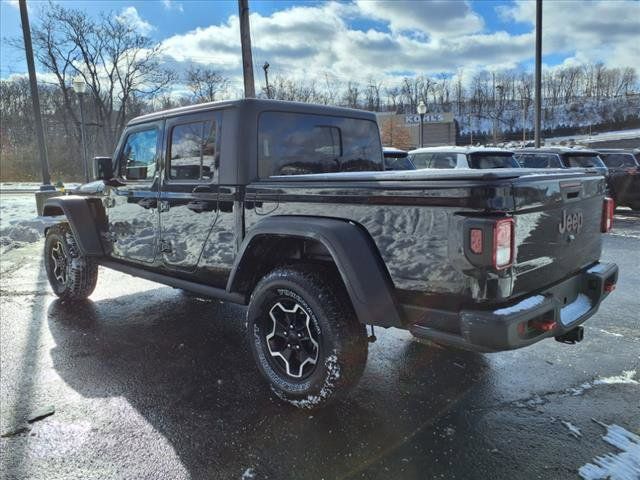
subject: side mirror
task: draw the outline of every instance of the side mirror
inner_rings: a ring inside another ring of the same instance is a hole
[[[112,161],[111,157],[94,157],[93,161],[94,173],[94,179],[107,181],[113,179],[113,168]]]

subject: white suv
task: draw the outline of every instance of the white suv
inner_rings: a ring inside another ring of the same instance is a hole
[[[484,169],[507,168],[520,168],[520,164],[515,159],[512,151],[503,149],[494,148],[472,147],[430,147],[426,148],[420,148],[409,152],[409,157],[416,169]]]

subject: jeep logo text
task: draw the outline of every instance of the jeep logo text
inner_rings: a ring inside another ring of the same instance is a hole
[[[568,214],[564,209],[562,212],[562,219],[559,225],[559,231],[561,234],[568,233],[577,233],[581,230],[583,223],[583,215],[581,211],[576,212],[572,214]]]

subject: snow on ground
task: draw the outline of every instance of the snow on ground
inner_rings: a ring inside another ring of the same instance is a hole
[[[608,479],[613,480],[634,480],[640,478],[640,437],[637,435],[615,424],[607,425],[597,422],[607,429],[607,433],[602,437],[604,441],[621,451],[617,453],[606,453],[605,455],[596,457],[593,462],[583,465],[579,470],[579,474],[583,479],[588,480]]]
[[[575,140],[576,142],[585,140],[598,141],[605,141],[640,138],[640,129],[630,129],[628,130],[623,130],[607,132],[591,135],[575,135],[555,137],[545,139],[545,143],[554,143],[564,141]]]
[[[22,194],[0,195],[0,254],[4,253],[8,251],[28,244],[37,242],[43,238],[44,228],[57,222],[57,217],[37,217],[35,196],[31,193]],[[13,184],[18,186],[16,189],[29,190],[23,184]],[[2,186],[7,185],[3,183]]]

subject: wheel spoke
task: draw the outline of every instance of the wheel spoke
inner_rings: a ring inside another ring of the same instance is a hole
[[[300,304],[294,303],[292,307],[288,308],[281,302],[276,302],[269,311],[271,322],[266,337],[269,354],[276,359],[277,364],[282,365],[287,375],[296,378],[302,378],[306,368],[308,373],[308,366],[316,365],[319,352],[318,343],[314,340],[310,327],[311,317]]]
[[[58,282],[64,284],[66,281],[66,270],[67,260],[64,248],[59,240],[51,250],[50,256],[53,263],[52,270],[55,278]]]

